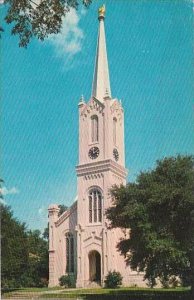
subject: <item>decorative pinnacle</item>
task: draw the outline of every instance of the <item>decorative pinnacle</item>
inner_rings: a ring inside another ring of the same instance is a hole
[[[105,4],[103,4],[98,10],[98,19],[100,20],[105,18]]]
[[[110,98],[109,92],[107,88],[106,87],[105,95],[104,99],[106,99]]]
[[[78,105],[80,108],[83,104],[84,106],[85,101],[84,100],[84,96],[82,94],[81,97],[79,101]]]
[[[82,93],[80,100],[80,102],[85,102],[84,99],[84,97]]]

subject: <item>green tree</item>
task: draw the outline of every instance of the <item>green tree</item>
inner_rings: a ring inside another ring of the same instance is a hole
[[[29,230],[27,234],[28,234],[27,240],[28,246],[28,250],[29,260],[28,267],[24,273],[22,277],[23,281],[23,286],[37,286],[35,287],[47,285],[48,279],[48,241],[44,240],[41,236],[41,232],[39,230],[35,230],[33,231]]]
[[[43,234],[43,238],[48,241],[49,237],[49,223],[48,223],[46,228],[44,230]]]
[[[11,31],[13,35],[18,35],[20,40],[18,45],[25,48],[33,37],[34,37],[42,41],[51,34],[55,34],[60,32],[62,24],[63,19],[70,10],[71,8],[78,9],[79,4],[82,2],[85,7],[88,7],[93,0],[5,0],[4,3],[6,5],[7,9],[5,20],[8,24],[13,24],[12,31]],[[3,29],[1,26],[1,32]]]
[[[67,206],[61,204],[57,206],[59,207],[59,211],[58,216],[62,215],[68,208]]]
[[[16,219],[14,218],[10,207],[0,204],[1,214],[1,266],[2,286],[3,288],[10,287],[19,287],[21,284],[20,279],[22,275],[28,267],[28,250],[26,241],[27,241],[26,227],[24,223],[22,224]]]
[[[118,248],[125,257],[128,264],[134,269],[145,272],[145,277],[153,287],[156,283],[156,278],[159,278],[163,284],[168,282],[171,276],[177,276],[181,279],[183,283],[191,285],[193,292],[194,286],[194,158],[190,156],[179,156],[167,158],[158,161],[155,169],[151,171],[141,173],[137,178],[136,182],[132,183],[128,183],[126,187],[123,186],[119,187],[115,186],[111,191],[113,199],[114,205],[107,210],[107,216],[111,223],[111,228],[121,227],[124,231],[129,228],[129,236],[121,240],[118,245]]]
[[[3,199],[2,186],[2,185],[4,182],[0,177],[0,199]]]
[[[2,286],[4,288],[13,288],[29,286],[43,286],[47,285],[48,281],[48,241],[47,241],[41,237],[41,232],[37,230],[32,231],[27,229],[25,224],[20,222],[13,217],[13,213],[9,207],[0,203],[1,215],[1,264]]]

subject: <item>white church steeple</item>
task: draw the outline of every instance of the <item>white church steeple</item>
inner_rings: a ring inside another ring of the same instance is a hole
[[[108,97],[107,96],[111,98],[111,91],[110,86],[109,73],[107,55],[106,46],[105,31],[104,27],[105,9],[105,5],[101,6],[98,11],[99,27],[98,38],[97,45],[96,60],[94,72],[93,85],[92,92],[92,96],[96,98],[100,101],[103,102],[104,97]]]
[[[120,270],[124,284],[128,285],[132,282],[141,284],[138,276],[144,276],[137,273],[137,282],[131,271],[118,251],[117,246],[118,242],[125,237],[122,230],[117,229],[113,232],[108,229],[108,221],[106,217],[106,211],[112,204],[112,198],[110,194],[110,189],[115,185],[119,186],[126,184],[127,171],[125,167],[124,122],[124,110],[120,102],[116,98],[112,99],[110,87],[104,28],[104,21],[105,7],[103,6],[98,10],[99,28],[96,61],[94,73],[92,97],[88,101],[82,96],[78,104],[79,118],[79,161],[76,168],[77,176],[77,200],[68,210],[58,217],[58,205],[53,205],[49,207],[49,286],[57,286],[59,283],[59,278],[65,274],[73,273],[76,279],[76,288],[91,287],[95,284],[103,286],[107,275],[110,270]]]

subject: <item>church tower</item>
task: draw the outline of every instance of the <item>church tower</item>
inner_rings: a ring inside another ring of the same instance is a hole
[[[106,209],[112,205],[109,190],[114,185],[126,184],[125,154],[124,145],[124,112],[121,102],[111,96],[109,73],[106,45],[104,22],[105,22],[105,6],[102,6],[98,12],[99,28],[97,44],[97,49],[91,98],[86,102],[81,98],[78,105],[79,113],[79,163],[76,168],[78,189],[77,214],[77,287],[82,287],[87,286],[92,282],[103,284],[104,279],[108,272],[114,269],[119,270],[120,262],[124,265],[123,261],[116,249],[116,245],[121,234],[116,230],[107,230],[107,222],[105,214]]]
[[[123,278],[123,286],[137,285],[144,286],[143,278],[143,274],[133,271],[127,266],[123,257],[117,249],[117,245],[120,239],[126,237],[130,232],[123,232],[120,228],[109,230],[105,212],[112,204],[110,192],[111,187],[115,185],[125,185],[127,172],[125,168],[124,133],[124,112],[121,102],[111,96],[111,92],[106,45],[104,24],[105,18],[105,8],[103,5],[98,12],[99,28],[97,44],[97,49],[91,97],[86,103],[82,97],[78,105],[79,117],[79,162],[76,168],[77,176],[77,185],[78,199],[64,212],[59,215],[59,208],[57,204],[50,205],[48,210],[49,214],[49,287],[58,286],[60,277],[64,275],[73,275],[76,280],[76,287],[88,287],[103,286],[105,278],[108,272],[115,270],[120,272]]]

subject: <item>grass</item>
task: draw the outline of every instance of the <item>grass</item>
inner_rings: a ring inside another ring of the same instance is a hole
[[[30,287],[32,288],[13,288],[5,290],[2,290],[2,294],[4,295],[4,298],[8,298],[12,296],[13,294],[22,293],[26,294],[29,293],[37,293],[53,291],[61,290],[63,288],[59,287],[54,287],[50,288],[46,287],[39,288],[35,287]]]
[[[164,289],[160,288],[161,289],[139,288],[130,288],[108,289],[103,288],[101,289],[85,289],[69,290],[65,290],[61,293],[51,294],[45,294],[41,296],[42,300],[44,298],[50,299],[48,298],[57,299],[69,299],[74,298],[81,297],[81,299],[91,300],[95,299],[99,300],[108,299],[114,300],[113,299],[123,300],[121,299],[128,300],[139,300],[143,299],[148,300],[164,300],[162,299],[169,300],[190,300],[190,289],[188,288]]]
[[[155,289],[147,288],[142,288],[126,287],[115,289],[107,289],[103,288],[93,289],[65,289],[61,287],[57,287],[53,288],[28,288],[16,289],[12,292],[6,293],[4,298],[8,298],[16,294],[22,294],[27,297],[35,293],[37,299],[74,299],[97,300],[130,300],[190,300],[190,289],[181,287],[176,289],[168,288],[170,289],[154,288]]]

